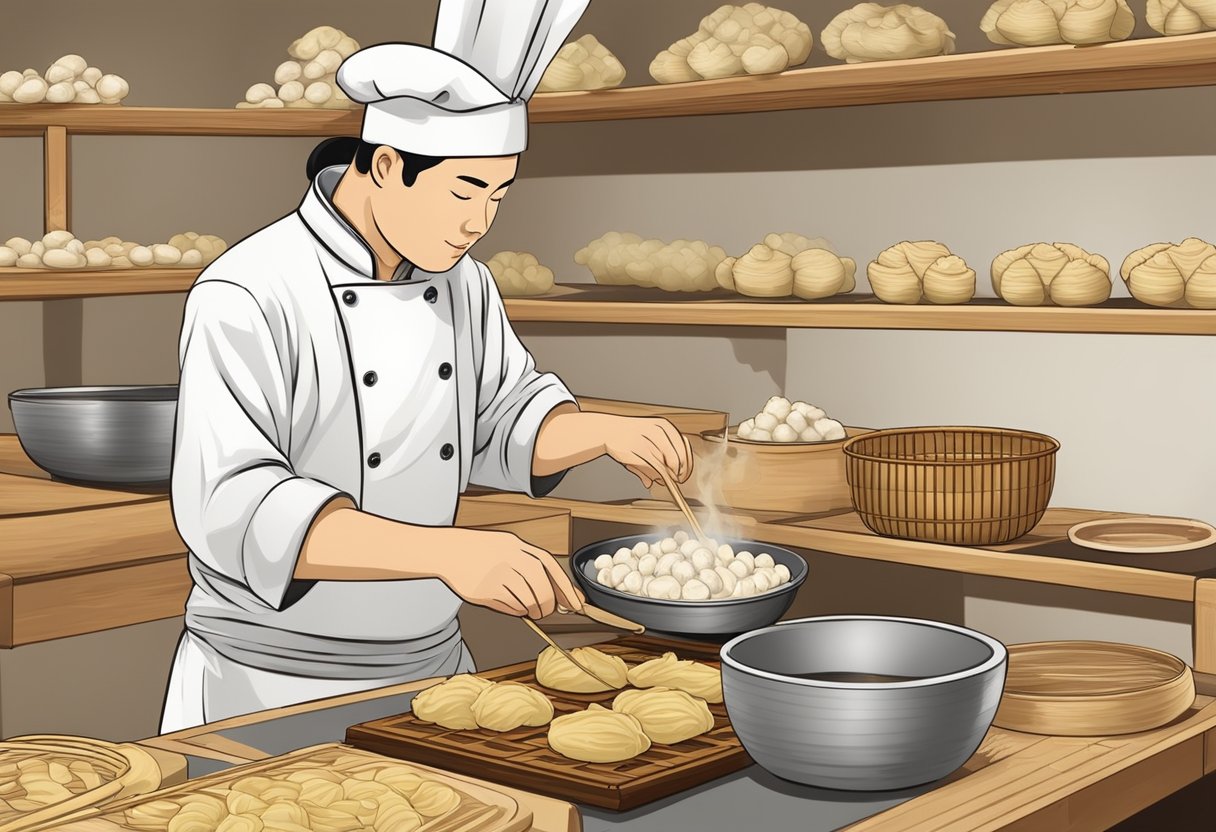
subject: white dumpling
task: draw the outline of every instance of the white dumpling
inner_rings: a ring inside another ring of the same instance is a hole
[[[679,550],[682,555],[689,558],[701,545],[699,541],[694,539],[689,539],[682,543]]]
[[[732,547],[728,544],[722,544],[717,548],[716,558],[718,563],[722,565],[728,564],[734,557],[734,553]]]
[[[698,572],[703,570],[712,568],[716,561],[714,554],[708,549],[704,548],[700,548],[693,553],[690,561]]]
[[[650,549],[649,543],[641,541],[634,545],[632,552],[633,557],[640,557],[643,555],[648,553]]]
[[[631,567],[627,564],[615,564],[611,570],[610,576],[612,580],[612,586],[617,587],[621,585],[627,575],[633,571]]]
[[[798,432],[793,428],[787,424],[780,424],[772,431],[772,437],[774,441],[786,443],[794,442],[798,440]]]
[[[753,424],[748,424],[752,421],[748,419],[748,422],[741,424],[737,430],[737,437],[744,439],[751,439],[754,429]]]
[[[682,600],[698,601],[709,600],[711,593],[707,585],[694,577],[682,586],[681,595]]]
[[[658,559],[654,554],[648,554],[639,559],[637,568],[639,573],[644,577],[654,575],[655,569]]]
[[[806,402],[800,402],[795,403],[794,408],[798,412],[806,419],[809,424],[820,419],[825,418],[826,414],[823,410]]]
[[[750,571],[747,564],[735,558],[726,568],[738,578],[741,579],[747,577],[750,573]]]
[[[817,442],[822,440],[823,438],[813,427],[809,427],[801,432],[799,439],[803,442]]]
[[[778,580],[778,585],[788,583],[791,579],[791,574],[789,568],[783,564],[777,564],[774,568],[774,573]]]
[[[695,578],[698,571],[690,561],[679,561],[672,566],[671,575],[674,578],[682,585]]]
[[[757,588],[753,578],[748,577],[738,581],[734,594],[739,597],[749,597],[757,594]]]
[[[757,593],[762,593],[770,589],[772,585],[767,574],[764,570],[757,570],[750,578],[754,585]]]
[[[633,594],[638,594],[641,590],[643,582],[643,577],[641,573],[636,571],[630,571],[624,578],[619,588],[628,593]]]
[[[677,553],[668,553],[661,556],[657,561],[653,574],[657,577],[668,576],[671,574],[672,568],[681,559]]]
[[[726,596],[730,596],[738,582],[739,578],[733,571],[723,566],[718,566],[714,570],[721,580],[723,588],[723,592]]]
[[[758,415],[755,419],[753,432],[756,430],[770,432],[776,428],[781,422],[777,417],[770,413],[765,412]]]
[[[764,408],[763,412],[774,417],[779,421],[783,421],[792,408],[791,402],[786,398],[778,396],[774,396],[768,400]]]
[[[713,569],[704,569],[698,573],[697,580],[704,584],[709,588],[711,596],[717,596],[723,591],[723,582],[721,576]]]
[[[606,569],[610,569],[613,564],[613,555],[604,554],[597,557],[594,562],[594,566],[597,571]]]
[[[679,550],[680,543],[676,539],[670,538],[666,538],[661,543],[661,550],[663,554],[673,553]]]
[[[737,552],[735,560],[744,564],[749,574],[755,570],[755,559],[751,552],[746,551],[742,551],[738,553]]]
[[[673,538],[678,547],[689,540],[689,534],[683,530],[679,530],[674,534]]]
[[[682,588],[679,582],[674,578],[668,575],[655,578],[650,584],[647,590],[648,596],[655,599],[675,600],[679,600]]]
[[[757,428],[757,429],[753,431],[750,437],[749,436],[750,441],[759,442],[771,442],[773,439],[771,432],[766,430],[762,430]]]
[[[597,574],[597,583],[609,587],[613,587],[612,577],[610,568],[603,568]]]
[[[623,563],[627,562],[629,558],[633,556],[633,550],[628,547],[622,547],[617,550],[612,557],[612,562],[615,564]]]
[[[796,411],[792,411],[785,419],[785,424],[799,434],[806,429],[809,425],[804,416],[800,413]]]
[[[757,569],[766,568],[772,568],[775,564],[775,562],[771,555],[767,553],[762,553],[754,557],[754,564]]]
[[[845,431],[842,425],[837,421],[830,419],[823,418],[815,422],[813,426],[816,431],[823,436],[824,440],[836,440],[845,438]]]

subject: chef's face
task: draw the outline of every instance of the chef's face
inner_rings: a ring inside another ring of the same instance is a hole
[[[518,156],[448,159],[421,172],[411,187],[404,184],[401,174],[402,158],[389,148],[378,148],[373,164],[377,187],[372,196],[374,218],[379,231],[396,251],[413,264],[427,272],[444,272],[451,268],[489,229],[516,173]]]

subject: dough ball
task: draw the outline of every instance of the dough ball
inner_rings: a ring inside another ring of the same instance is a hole
[[[800,433],[800,441],[805,442],[815,442],[822,441],[823,437],[819,433],[815,431],[813,427],[809,427]]]
[[[630,571],[625,577],[618,588],[630,594],[639,594],[641,590],[643,581],[643,575],[637,571]]]
[[[775,418],[776,422],[780,422],[784,420],[792,408],[791,402],[786,398],[778,396],[774,396],[768,400],[762,412],[768,414]]]
[[[755,418],[754,428],[757,430],[768,432],[772,432],[780,422],[773,414],[767,412],[763,412]]]
[[[793,411],[786,416],[785,424],[800,435],[809,425],[805,417],[797,411]]]
[[[736,554],[736,561],[744,564],[747,570],[747,574],[751,574],[755,568],[755,559],[751,552],[746,551],[742,551]]]
[[[628,682],[638,688],[664,687],[684,691],[709,703],[722,703],[721,674],[716,668],[695,661],[678,659],[674,653],[667,652],[661,657],[650,660],[628,670]]]
[[[633,550],[628,547],[622,547],[615,552],[611,557],[612,564],[627,563],[634,555]]]
[[[654,572],[655,577],[669,576],[675,564],[681,561],[680,556],[676,553],[666,553],[657,560]]]
[[[767,592],[771,587],[771,583],[766,572],[760,569],[750,577],[755,587],[757,594]]]
[[[714,570],[721,580],[722,586],[722,592],[725,597],[730,597],[733,593],[735,587],[739,579],[735,572],[728,568],[723,566],[717,566]]]
[[[656,687],[645,690],[627,690],[617,695],[612,704],[613,711],[630,715],[638,721],[643,731],[652,742],[665,745],[677,744],[712,730],[714,726],[714,718],[705,701],[694,697],[684,691],[661,687]]]
[[[718,564],[725,565],[732,561],[734,558],[734,552],[732,547],[727,544],[722,544],[717,548],[716,559]]]
[[[770,554],[762,553],[754,557],[754,565],[757,569],[772,568],[776,563]]]
[[[575,693],[592,693],[611,690],[576,666],[553,647],[546,647],[538,656],[536,668],[537,681],[543,686],[556,690]],[[607,681],[623,687],[627,682],[627,666],[620,657],[611,655],[591,647],[576,647],[569,651],[577,660]]]
[[[607,763],[618,762],[636,757],[649,749],[651,743],[637,719],[625,713],[609,710],[598,704],[591,704],[586,710],[564,715],[552,721],[548,733],[548,744],[554,751],[570,759],[594,763]]]
[[[632,549],[633,556],[639,558],[643,555],[649,553],[650,548],[648,543],[643,541],[635,544]]]
[[[674,534],[673,538],[677,545],[682,545],[690,539],[688,533],[683,530],[679,530]]]
[[[709,589],[711,597],[718,597],[723,590],[723,582],[716,570],[712,568],[700,570],[697,576],[697,580],[706,585]]]
[[[752,433],[750,437],[750,441],[761,442],[770,442],[774,440],[770,431],[757,428]]]
[[[662,575],[655,578],[647,589],[647,597],[663,600],[679,600],[681,594],[682,586],[678,580],[670,575]]]
[[[662,554],[663,552],[661,545],[657,541],[649,546],[648,554],[654,555],[656,558]]]
[[[736,558],[727,566],[727,569],[739,579],[746,577],[751,573],[746,563]]]
[[[791,580],[791,573],[788,567],[783,564],[777,564],[773,569],[779,585],[787,583]]]
[[[815,431],[824,437],[824,439],[830,441],[844,439],[846,434],[843,426],[838,421],[824,418],[817,421],[813,424]]]
[[[673,538],[666,538],[661,543],[661,550],[664,554],[677,552],[680,546],[680,542]]]
[[[597,571],[611,568],[614,564],[613,555],[604,554],[597,557],[594,562],[594,566]]]
[[[672,566],[671,575],[674,578],[682,585],[686,583],[694,577],[698,571],[690,561],[682,560],[676,563]]]
[[[419,814],[428,819],[440,817],[455,809],[461,802],[461,797],[457,791],[444,783],[424,778],[408,795],[408,803]],[[377,828],[384,828],[388,824],[378,823]]]
[[[611,574],[612,586],[616,587],[620,586],[626,576],[634,570],[627,564],[616,564],[612,567]]]
[[[715,555],[708,549],[701,548],[693,553],[691,560],[692,564],[698,572],[703,570],[712,568],[716,561]]]
[[[679,550],[682,555],[686,557],[691,557],[692,555],[701,545],[699,541],[694,539],[688,539],[682,543]]]
[[[734,593],[735,597],[749,597],[757,594],[757,588],[753,577],[743,577],[737,584]]]
[[[648,554],[639,559],[638,564],[638,571],[644,577],[654,575],[658,560],[656,556],[652,554]]]
[[[461,674],[417,694],[412,701],[411,709],[415,717],[425,722],[432,722],[450,730],[471,730],[478,727],[472,712],[472,704],[482,692],[492,686],[492,682],[470,674]]]
[[[501,732],[513,730],[522,726],[536,727],[548,724],[553,719],[554,709],[549,699],[540,692],[526,685],[512,682],[500,682],[482,691],[470,708],[478,726],[484,729]]]
[[[695,601],[699,601],[710,600],[711,592],[707,585],[695,577],[690,579],[682,585],[681,596],[682,600]]]
[[[793,428],[786,424],[780,424],[772,431],[772,437],[774,441],[786,443],[794,442],[798,440],[798,432]]]
[[[802,414],[808,423],[812,424],[816,421],[825,418],[826,412],[822,409],[805,402],[799,402],[795,404],[795,409]]]
[[[611,568],[603,568],[598,571],[596,581],[600,584],[611,588],[614,586],[612,580],[612,572]]]

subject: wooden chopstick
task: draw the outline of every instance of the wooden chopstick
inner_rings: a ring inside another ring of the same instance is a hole
[[[542,639],[561,654],[577,668],[611,690],[619,690],[620,686],[608,682],[576,659],[571,653],[560,646],[542,629],[531,619],[525,616],[521,619]]]
[[[671,495],[689,523],[691,528],[701,542],[705,543],[708,539],[680,490],[678,485],[664,465],[659,471]]]

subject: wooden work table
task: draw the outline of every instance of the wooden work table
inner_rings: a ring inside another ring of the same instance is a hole
[[[665,828],[697,828],[703,814],[722,802],[724,794],[746,794],[800,809],[783,828],[811,830],[843,828],[853,832],[975,832],[1048,830],[1105,830],[1216,770],[1216,689],[1210,677],[1198,677],[1201,694],[1186,714],[1162,729],[1127,736],[1080,738],[1039,736],[992,728],[978,751],[962,769],[934,786],[892,795],[843,794],[804,788],[776,780],[754,767],[666,801],[620,815],[582,807],[582,826],[589,831],[614,829],[627,832]],[[240,717],[143,741],[151,747],[178,752],[220,767],[263,759],[315,743],[342,740],[347,725],[408,710],[410,695],[438,681],[429,680]],[[559,811],[536,828],[545,832],[576,832]],[[758,828],[774,828],[758,809],[752,809]],[[832,818],[849,818],[838,826],[831,826]],[[732,819],[724,815],[718,819],[729,826]]]

